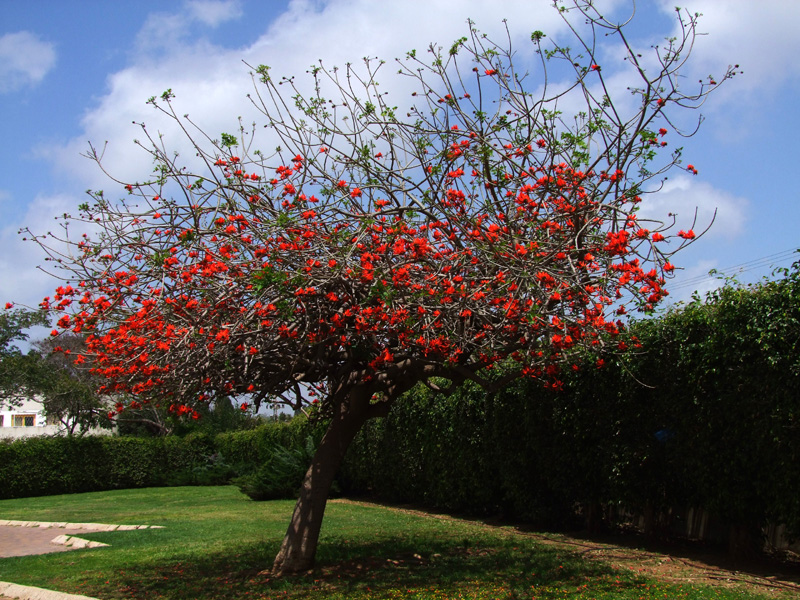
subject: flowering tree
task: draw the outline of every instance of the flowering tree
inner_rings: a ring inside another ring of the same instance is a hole
[[[256,150],[249,130],[213,139],[175,111],[171,90],[149,102],[183,129],[196,155],[184,161],[143,129],[156,169],[150,181],[117,182],[124,197],[117,201],[98,191],[69,221],[93,224],[96,230],[74,240],[68,235],[39,239],[68,279],[42,306],[62,313],[54,337],[64,331],[89,332],[88,350],[77,358],[106,380],[104,391],[125,399],[116,409],[160,400],[176,413],[195,417],[197,404],[235,394],[254,404],[269,400],[299,409],[313,402],[330,423],[305,478],[289,528],[272,570],[280,574],[312,566],[329,487],[349,444],[366,420],[385,414],[404,392],[422,382],[438,389],[471,380],[489,387],[526,375],[559,387],[557,372],[579,352],[617,348],[618,316],[632,309],[650,310],[665,297],[671,255],[696,236],[692,230],[671,234],[673,223],[648,223],[638,217],[639,207],[681,158],[679,149],[661,158],[668,133],[678,134],[667,109],[695,106],[733,70],[684,90],[676,83],[695,36],[695,16],[680,16],[684,35],[655,51],[648,70],[619,27],[603,19],[588,3],[578,2],[569,10],[561,9],[578,47],[548,46],[545,34],[535,31],[530,38],[542,73],[537,92],[529,91],[509,44],[496,44],[473,29],[449,48],[430,47],[428,61],[412,52],[397,62],[398,76],[414,89],[406,109],[393,105],[376,80],[383,62],[368,60],[359,68],[312,69],[313,93],[303,94],[293,78],[275,79],[266,65],[254,68],[254,101],[280,145],[272,154]],[[633,84],[623,103],[615,99],[594,51],[600,35],[615,36],[624,51]],[[568,70],[571,83],[555,92],[547,72],[562,76]],[[559,108],[577,102],[581,108],[568,119]],[[92,148],[88,155],[101,164],[101,154]],[[485,373],[502,362],[497,376]]]

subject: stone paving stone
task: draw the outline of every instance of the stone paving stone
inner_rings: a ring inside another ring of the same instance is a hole
[[[86,531],[77,529],[59,529],[57,534],[53,529],[46,529],[11,526],[0,526],[0,558],[68,551],[71,547],[60,545],[52,544],[51,540],[60,534],[73,535],[79,535]]]
[[[5,520],[0,522],[0,558],[57,552],[87,547],[98,547],[107,545],[75,539],[88,531],[121,531],[154,528],[162,528],[162,526],[134,525],[121,526],[110,524],[88,523],[53,523],[30,521],[13,521]],[[58,538],[59,542],[53,543],[54,539]]]
[[[89,523],[62,523],[0,520],[0,558],[69,551],[73,549],[106,546],[106,544],[86,540],[76,537],[90,531],[114,531],[124,528],[116,525]],[[96,600],[91,598],[32,587],[22,586],[6,582],[0,582],[0,592],[10,593],[11,597],[0,593],[0,600]],[[149,526],[133,526],[123,527],[130,530],[149,528]],[[53,543],[57,540],[62,543]]]

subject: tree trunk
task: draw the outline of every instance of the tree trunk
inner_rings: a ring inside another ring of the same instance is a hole
[[[304,479],[291,521],[272,569],[272,575],[281,575],[306,571],[313,568],[319,535],[329,492],[337,471],[350,444],[367,419],[371,416],[369,397],[363,390],[354,389],[347,400],[342,402],[322,439]]]

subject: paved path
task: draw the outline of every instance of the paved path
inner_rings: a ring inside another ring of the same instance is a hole
[[[48,529],[13,526],[0,526],[0,558],[68,551],[74,549],[70,546],[51,543],[52,540],[60,535],[78,536],[87,532],[87,530],[77,529]]]
[[[97,599],[81,595],[67,594],[39,588],[6,583],[0,582],[0,600],[97,600]]]
[[[87,542],[78,536],[93,531],[119,531],[149,528],[160,528],[160,526],[113,525],[90,523],[85,524],[9,521],[1,521],[0,526],[0,558],[4,558],[66,551],[86,547],[86,543],[97,544],[97,542]],[[84,596],[73,595],[0,581],[0,600],[95,600]]]

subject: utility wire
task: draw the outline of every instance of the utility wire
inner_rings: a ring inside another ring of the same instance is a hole
[[[787,250],[732,266],[721,269],[713,269],[712,273],[702,275],[680,280],[676,283],[669,286],[670,290],[680,289],[695,286],[712,278],[717,278],[724,277],[734,274],[742,273],[767,266],[778,266],[787,259],[797,257],[798,249],[793,247],[792,249]]]

